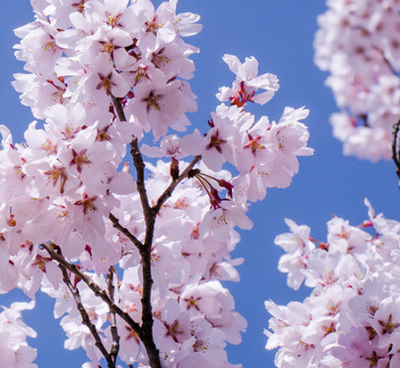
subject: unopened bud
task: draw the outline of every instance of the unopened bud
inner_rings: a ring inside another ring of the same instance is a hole
[[[171,160],[170,171],[170,175],[173,180],[177,180],[179,176],[179,162],[176,158],[172,157]]]

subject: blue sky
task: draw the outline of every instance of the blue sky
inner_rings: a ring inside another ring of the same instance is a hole
[[[264,300],[271,299],[281,305],[295,299],[301,300],[310,292],[307,288],[294,293],[286,285],[286,276],[277,272],[277,265],[281,252],[273,242],[276,235],[287,231],[284,218],[291,218],[299,224],[308,224],[312,229],[312,235],[322,241],[326,240],[326,222],[335,214],[350,220],[356,226],[368,217],[363,198],[368,197],[377,212],[384,212],[388,218],[399,219],[400,192],[393,162],[371,163],[343,156],[341,144],[334,139],[328,121],[330,114],[337,110],[331,91],[323,85],[326,76],[313,63],[313,40],[317,25],[316,16],[326,10],[322,0],[180,0],[178,11],[191,11],[201,15],[204,28],[200,35],[187,40],[201,49],[200,55],[194,55],[197,71],[191,87],[198,97],[199,111],[188,116],[196,127],[202,128],[218,103],[215,97],[218,87],[231,84],[233,75],[222,61],[223,53],[236,54],[242,61],[247,56],[255,56],[260,64],[259,73],[269,72],[278,75],[281,87],[272,101],[262,107],[252,109],[258,118],[266,114],[271,120],[278,119],[285,106],[300,107],[305,105],[311,112],[306,122],[310,131],[310,146],[315,149],[315,156],[300,158],[300,171],[289,188],[284,190],[270,190],[262,203],[252,204],[249,214],[254,223],[253,231],[240,233],[243,237],[233,256],[246,258],[239,270],[242,280],[239,284],[227,283],[236,300],[236,309],[248,319],[249,327],[241,345],[228,348],[231,363],[242,363],[246,368],[274,367],[274,352],[264,351],[266,340],[262,330],[267,326],[269,317],[264,308]],[[0,15],[1,38],[0,101],[1,116],[0,123],[10,127],[16,142],[23,140],[23,132],[33,119],[28,108],[20,106],[18,94],[11,88],[12,74],[22,71],[22,65],[14,60],[12,45],[18,42],[11,30],[26,23],[33,17],[28,0],[3,0]],[[42,368],[52,367],[65,368],[80,367],[86,359],[83,353],[63,351],[64,336],[57,322],[52,322],[52,301],[43,296],[37,297],[37,310],[25,313],[27,323],[37,331],[40,336],[31,344],[39,349],[38,365]],[[23,296],[14,293],[10,295],[0,295],[0,304],[8,305],[15,298],[22,300]]]

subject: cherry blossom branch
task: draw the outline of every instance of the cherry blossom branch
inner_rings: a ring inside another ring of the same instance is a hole
[[[151,248],[154,231],[154,220],[149,224],[150,226],[146,230],[146,240],[144,246],[141,250],[140,253],[142,260],[143,290],[141,301],[142,307],[142,329],[143,335],[141,339],[146,348],[147,353],[149,357],[149,363],[152,368],[161,368],[161,365],[159,357],[159,351],[155,344],[153,336],[153,324],[154,322],[152,312],[151,296],[153,281],[151,271]]]
[[[112,222],[113,223],[113,227],[117,229],[125,235],[139,250],[143,246],[142,242],[137,239],[128,229],[124,227],[120,224],[118,219],[111,213],[109,214],[109,218]]]
[[[138,324],[126,313],[119,308],[107,294],[107,292],[101,288],[87,276],[78,269],[75,264],[70,264],[63,256],[54,251],[53,247],[60,248],[52,243],[52,246],[42,243],[41,245],[49,254],[51,258],[69,270],[87,284],[89,288],[109,306],[110,311],[119,315],[136,333],[145,346],[149,359],[150,366],[153,368],[161,368],[159,356],[159,351],[155,345],[152,330],[153,322],[151,302],[151,288],[153,281],[151,275],[151,247],[143,247],[140,253],[142,258],[143,278],[142,314],[142,327]],[[152,243],[152,235],[148,239]]]
[[[63,264],[59,263],[58,266],[61,270],[63,275],[63,280],[65,284],[66,284],[72,295],[76,304],[77,308],[81,315],[82,321],[83,324],[88,327],[95,341],[95,345],[100,351],[106,360],[109,368],[116,368],[115,361],[112,355],[108,353],[103,343],[95,325],[91,322],[88,314],[85,308],[82,303],[79,291],[71,282],[67,269]]]
[[[145,185],[144,173],[145,165],[138,145],[138,141],[137,137],[133,137],[131,144],[131,153],[136,171],[136,183],[142,205],[146,228],[145,240],[143,246],[139,250],[142,262],[143,290],[141,301],[142,307],[142,322],[140,338],[144,345],[149,359],[150,366],[153,368],[161,368],[159,353],[154,341],[153,334],[153,326],[154,322],[152,312],[151,296],[153,281],[151,271],[151,249],[153,241],[155,223],[157,212],[150,206]],[[118,116],[121,121],[126,121],[126,117],[122,107],[121,100],[112,96],[112,100]]]
[[[155,214],[151,212],[153,212],[150,206],[145,185],[144,174],[145,165],[143,159],[142,155],[139,149],[137,137],[133,137],[131,144],[130,142],[131,149],[131,153],[136,171],[137,177],[136,179],[137,189],[139,193],[145,218],[146,224],[151,221]]]
[[[120,337],[118,334],[116,318],[116,312],[111,310],[110,311],[111,333],[113,341],[110,352],[111,357],[114,364],[115,364],[118,356],[119,350],[119,343]],[[108,273],[107,278],[108,293],[110,298],[113,303],[115,302],[114,296],[115,294],[115,289],[113,281],[114,277],[115,270],[113,266],[111,266]]]
[[[97,296],[101,298],[109,307],[110,311],[114,311],[118,315],[130,326],[137,335],[141,338],[142,334],[142,330],[139,324],[132,319],[129,314],[125,312],[114,303],[109,297],[106,291],[102,289],[90,278],[78,269],[76,265],[70,263],[61,255],[57,253],[54,249],[59,247],[52,243],[49,245],[45,243],[40,244],[49,254],[52,259],[56,261],[70,271],[86,284],[93,292]]]
[[[161,368],[159,353],[154,341],[153,334],[153,326],[154,322],[152,312],[151,295],[153,282],[151,270],[151,249],[153,241],[155,223],[157,214],[150,206],[145,185],[144,176],[145,165],[138,146],[138,141],[135,136],[131,143],[131,152],[136,170],[137,176],[136,183],[142,205],[146,226],[145,240],[143,246],[139,250],[142,261],[143,291],[141,300],[142,308],[142,329],[143,335],[141,339],[146,349],[149,359],[150,366],[153,368]]]
[[[174,190],[179,183],[186,178],[188,178],[188,175],[195,165],[201,160],[202,157],[203,156],[199,155],[194,157],[192,161],[177,178],[173,180],[160,197],[159,197],[155,206],[153,206],[153,210],[157,213],[159,212],[162,206],[168,198],[170,198]]]
[[[377,50],[379,51],[385,63],[390,71],[393,75],[397,75],[397,73],[395,69],[391,63],[384,54],[383,50],[381,49]]]
[[[400,119],[393,127],[393,133],[392,152],[392,158],[396,166],[396,173],[399,179],[399,189],[400,187],[400,152],[398,148],[398,136],[400,128]]]
[[[153,282],[151,270],[151,251],[153,240],[155,223],[157,215],[165,201],[171,196],[175,188],[183,179],[187,178],[190,172],[193,168],[201,159],[200,155],[196,156],[192,161],[178,177],[174,179],[158,199],[156,204],[152,207],[150,205],[145,184],[145,165],[138,145],[138,141],[137,137],[133,137],[131,144],[131,153],[136,171],[136,183],[142,206],[146,227],[145,239],[143,244],[126,229],[121,226],[116,218],[111,213],[109,217],[115,226],[121,231],[136,245],[139,250],[142,262],[143,290],[141,302],[142,306],[142,323],[141,330],[143,334],[140,338],[145,346],[149,359],[152,368],[161,368],[159,356],[159,351],[155,344],[153,336],[153,327],[154,321],[152,313],[151,295]],[[126,122],[126,117],[122,107],[121,100],[112,96],[112,100],[119,119]]]
[[[145,165],[141,154],[138,145],[138,141],[137,137],[133,137],[133,139],[130,145],[131,147],[131,153],[136,170],[137,176],[136,180],[138,193],[139,192],[142,205],[144,212],[145,218],[146,220],[146,216],[151,217],[149,213],[151,210],[149,203],[144,181],[144,173]],[[120,121],[127,121],[121,102],[121,99],[115,97],[111,94],[112,101],[117,114]]]
[[[127,121],[124,110],[123,109],[120,98],[117,98],[111,94],[110,95],[112,99],[113,105],[117,113],[117,115],[120,121]]]

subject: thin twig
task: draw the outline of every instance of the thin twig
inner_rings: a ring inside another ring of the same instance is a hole
[[[400,127],[400,119],[393,127],[393,133],[392,152],[392,158],[396,166],[396,173],[399,179],[399,189],[400,187],[400,152],[398,148],[398,135]]]
[[[390,62],[384,54],[383,51],[381,51],[383,59],[386,64],[391,72],[394,76],[398,75],[398,74],[391,62]]]
[[[392,74],[395,75],[397,75],[398,74],[396,70],[392,64],[385,55],[383,50],[381,48],[374,46],[373,49],[374,49],[381,55],[383,60]]]
[[[83,305],[80,295],[79,290],[72,284],[66,267],[59,262],[58,266],[61,270],[63,275],[63,280],[65,284],[66,284],[72,295],[76,304],[77,308],[81,315],[82,321],[83,324],[88,327],[95,341],[95,345],[100,351],[106,360],[109,368],[115,368],[115,360],[113,360],[112,355],[108,353],[103,343],[95,325],[91,322],[88,313]]]
[[[118,356],[119,350],[119,345],[120,337],[118,333],[116,318],[116,312],[110,310],[111,333],[113,341],[110,352],[111,357],[114,364],[115,364]],[[111,266],[108,273],[107,278],[108,291],[109,297],[114,304],[115,301],[115,289],[113,281],[114,279],[114,274],[115,270],[113,266]]]
[[[158,213],[165,202],[172,194],[177,185],[188,176],[188,174],[193,168],[201,159],[201,155],[199,155],[194,157],[192,161],[178,177],[177,179],[173,180],[170,184],[158,199],[156,204],[157,205],[153,206],[153,212]]]
[[[52,259],[56,261],[70,271],[86,284],[92,290],[94,294],[102,299],[109,307],[110,311],[115,311],[133,330],[140,338],[143,334],[140,325],[131,318],[128,313],[125,312],[116,305],[109,297],[106,291],[102,289],[90,278],[78,269],[76,265],[70,263],[62,256],[55,252],[53,248],[60,248],[53,244],[51,246],[45,243],[40,244],[49,254]]]
[[[128,229],[124,227],[120,224],[118,219],[111,213],[109,214],[109,218],[112,222],[113,223],[113,227],[117,229],[122,233],[139,249],[144,246],[143,245],[142,242],[137,239]]]

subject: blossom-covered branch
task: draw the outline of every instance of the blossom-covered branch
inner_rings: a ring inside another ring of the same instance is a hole
[[[73,296],[78,310],[81,315],[82,319],[82,323],[89,329],[91,334],[95,340],[95,345],[100,351],[106,360],[108,368],[115,368],[115,357],[107,351],[97,330],[95,325],[90,321],[90,318],[83,304],[82,303],[79,291],[71,282],[67,269],[63,264],[59,263],[59,267],[61,270],[63,277],[63,281],[67,286]]]
[[[60,254],[53,249],[53,248],[57,249],[59,247],[51,243],[51,245],[45,244],[40,244],[49,254],[53,260],[57,261],[59,265],[68,270],[76,276],[88,286],[95,295],[100,298],[108,305],[111,312],[116,312],[121,318],[125,320],[134,331],[140,336],[141,332],[141,328],[128,314],[124,312],[115,304],[106,291],[101,288],[97,283],[92,280],[84,273],[80,271],[76,265],[70,263]]]

